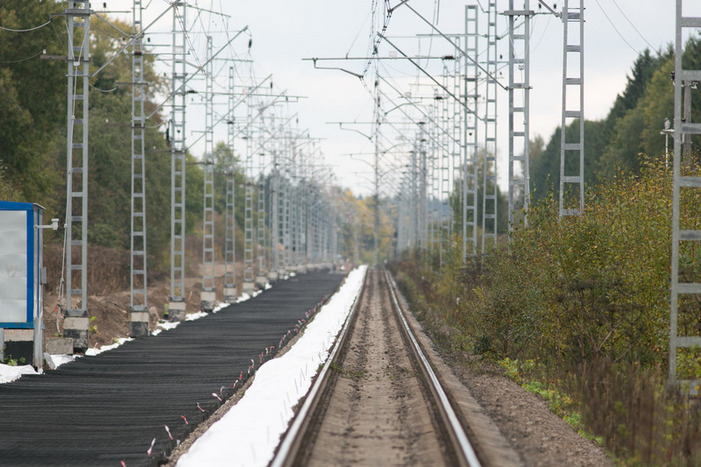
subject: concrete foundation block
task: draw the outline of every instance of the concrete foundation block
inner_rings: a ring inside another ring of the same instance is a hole
[[[74,346],[73,339],[69,338],[61,337],[50,337],[45,340],[44,352],[50,354],[54,355],[59,354],[65,354],[69,355],[73,353]]]
[[[232,303],[236,301],[237,296],[237,292],[236,288],[228,287],[224,287],[223,292],[224,300],[229,303]]]
[[[185,319],[186,313],[186,303],[183,301],[170,301],[168,304],[169,319],[173,321],[181,321]]]
[[[254,293],[256,289],[255,284],[252,282],[244,282],[243,285],[243,290],[242,288],[243,293],[250,295]]]
[[[146,322],[140,321],[132,321],[130,324],[130,335],[133,337],[145,337],[149,335],[149,324],[147,320]]]
[[[136,311],[132,310],[130,313],[130,321],[131,319],[130,327],[131,331],[130,333],[131,337],[144,337],[149,335],[149,320],[150,316],[148,311]]]
[[[67,338],[73,339],[74,352],[84,353],[88,346],[88,340],[89,320],[88,316],[76,317],[67,316],[64,320],[64,330],[63,335]]]
[[[212,290],[203,290],[201,293],[201,299],[200,303],[202,309],[210,313],[214,308],[216,304],[216,291]]]
[[[74,353],[84,353],[88,348],[88,331],[86,330],[66,329],[64,326],[64,337],[69,338],[73,340],[73,349]]]
[[[88,331],[89,327],[89,317],[71,317],[69,316],[64,318],[64,330],[68,329],[72,330],[81,331]]]

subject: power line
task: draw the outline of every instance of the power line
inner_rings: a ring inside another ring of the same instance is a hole
[[[616,0],[612,0],[613,3],[626,20],[633,28],[636,32],[650,48],[651,50],[655,50],[655,48],[640,32],[627,16],[618,4],[617,4]]]
[[[42,55],[43,51],[41,51],[28,57],[16,60],[10,61],[0,61],[0,64],[6,65],[19,63],[30,60],[39,56]]]
[[[32,28],[26,29],[14,29],[1,26],[0,25],[0,30],[2,30],[10,32],[22,33],[34,31],[44,27],[48,25],[52,22],[51,18],[50,20],[38,26]]]
[[[612,20],[611,19],[601,5],[599,1],[600,0],[596,0],[596,2],[603,14],[615,31],[624,42],[634,51],[639,55],[640,55],[640,51],[637,50],[622,34],[616,27]]]

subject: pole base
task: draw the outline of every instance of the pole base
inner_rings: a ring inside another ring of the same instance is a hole
[[[130,312],[131,317],[130,319],[131,337],[144,337],[149,335],[149,312],[141,309],[137,310],[132,309]]]
[[[73,339],[74,353],[83,353],[88,349],[89,325],[89,320],[88,316],[74,317],[67,316],[64,320],[64,337]]]
[[[216,292],[213,290],[203,290],[201,293],[201,302],[200,300],[201,309],[208,313],[212,312],[216,305]]]
[[[237,289],[234,287],[224,287],[223,291],[224,301],[228,303],[233,303],[236,301],[237,297]]]
[[[186,314],[186,303],[183,301],[174,301],[170,300],[168,304],[169,319],[172,321],[184,321]]]

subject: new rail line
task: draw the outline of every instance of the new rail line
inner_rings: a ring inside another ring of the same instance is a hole
[[[325,365],[279,447],[271,466],[348,464],[359,463],[368,465],[411,464],[438,465],[442,459],[444,465],[477,466],[481,463],[448,397],[405,316],[399,301],[396,285],[388,272],[382,268],[368,271],[363,289]]]

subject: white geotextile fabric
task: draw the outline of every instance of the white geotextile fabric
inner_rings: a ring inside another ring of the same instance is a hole
[[[303,334],[290,350],[280,357],[267,362],[257,371],[252,384],[240,401],[206,431],[178,461],[177,467],[222,466],[266,466],[272,458],[274,451],[293,416],[292,408],[308,391],[321,363],[326,361],[329,350],[347,317],[355,298],[359,295],[367,266],[362,266],[350,272],[343,285],[321,309],[306,327]]]

